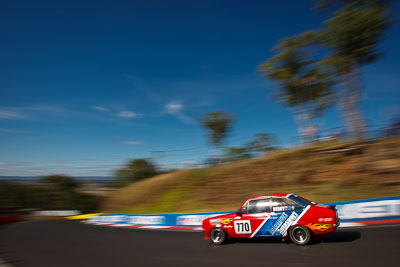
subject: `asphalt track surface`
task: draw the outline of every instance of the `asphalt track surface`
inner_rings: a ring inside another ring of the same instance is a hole
[[[89,225],[74,221],[35,221],[18,223],[1,226],[0,231],[0,256],[6,264],[13,266],[38,266],[42,267],[71,266],[174,266],[217,266],[221,267],[240,266],[347,266],[399,266],[399,247],[400,225],[362,228],[344,229],[322,238],[311,245],[301,246],[279,240],[233,241],[225,245],[219,246],[212,245],[205,241],[202,232],[132,229]]]

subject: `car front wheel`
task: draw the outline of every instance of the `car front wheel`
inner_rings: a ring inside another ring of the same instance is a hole
[[[216,245],[220,245],[224,243],[226,238],[226,234],[224,230],[220,228],[213,228],[210,232],[210,239],[211,243]]]
[[[289,232],[289,236],[293,243],[297,244],[298,245],[304,245],[308,244],[311,239],[311,234],[310,230],[306,227],[301,225],[298,225],[291,227]]]

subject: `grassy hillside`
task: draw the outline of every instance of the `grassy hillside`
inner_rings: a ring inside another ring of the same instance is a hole
[[[116,191],[103,202],[102,210],[108,212],[143,213],[194,212],[229,210],[236,210],[244,200],[251,196],[278,193],[296,193],[317,202],[330,202],[389,196],[400,195],[400,138],[396,138],[360,144],[354,143],[322,143],[315,145],[292,149],[278,150],[260,158],[244,160],[213,167],[176,171],[132,184]]]

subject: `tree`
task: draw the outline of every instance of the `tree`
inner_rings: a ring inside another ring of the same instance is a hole
[[[280,88],[275,97],[291,109],[300,134],[303,137],[310,136],[314,139],[316,132],[311,130],[309,129],[316,129],[314,119],[322,114],[322,111],[332,103],[333,95],[331,88],[334,83],[330,70],[319,63],[319,59],[315,57],[318,53],[313,51],[318,35],[316,32],[305,32],[303,34],[283,39],[273,50],[276,54],[261,64],[259,70],[263,75],[264,78],[274,80]]]
[[[250,158],[252,156],[248,153],[247,148],[237,147],[229,147],[228,149],[227,147],[225,154],[226,154],[225,159],[225,160],[230,162],[242,159]]]
[[[227,136],[234,118],[234,116],[222,111],[213,111],[205,115],[201,120],[202,126],[206,128],[209,132],[209,136],[210,142],[218,148],[221,148],[223,141]]]
[[[60,191],[69,191],[67,192],[73,191],[80,187],[80,183],[75,179],[67,176],[59,175],[50,175],[44,177],[39,181]]]
[[[48,209],[55,210],[76,209],[82,212],[92,212],[96,209],[98,204],[101,200],[99,196],[83,193],[79,191],[80,183],[73,178],[60,175],[50,175],[41,179],[38,184],[32,183],[26,184],[0,180],[0,208],[5,207],[19,207],[39,209]]]
[[[255,135],[254,139],[248,143],[246,147],[248,152],[258,154],[265,153],[275,148],[272,145],[273,139],[271,135],[267,133],[260,133]]]
[[[325,62],[335,68],[338,75],[341,79],[343,86],[340,102],[341,113],[346,122],[347,127],[357,140],[363,139],[364,124],[359,107],[361,92],[361,67],[377,60],[381,54],[378,50],[384,32],[390,23],[387,14],[388,5],[382,0],[354,0],[330,1],[324,0],[320,2],[325,6],[331,4],[341,4],[342,8],[333,14],[332,18],[326,21],[320,36],[322,43],[330,50]]]
[[[134,182],[148,178],[156,175],[157,171],[156,167],[153,163],[148,160],[144,159],[134,159],[124,165],[124,167],[116,171],[116,175],[124,181],[129,182]],[[125,184],[123,181],[121,184]]]

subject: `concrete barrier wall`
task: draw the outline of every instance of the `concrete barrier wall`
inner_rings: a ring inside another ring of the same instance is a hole
[[[236,211],[223,211],[225,212],[201,213],[171,214],[154,214],[150,215],[130,214],[116,214],[98,215],[88,218],[85,222],[93,224],[118,226],[127,227],[154,228],[161,229],[165,228],[170,229],[201,230],[201,223],[203,219],[223,214],[231,213]],[[396,223],[400,223],[400,195],[394,197],[382,198],[332,203],[324,203],[328,205],[336,205],[338,212],[342,227],[351,226],[358,226],[375,224]]]
[[[197,230],[201,225],[202,220],[209,217],[225,214],[233,212],[234,211],[227,211],[223,212],[206,213],[164,214],[153,214],[149,215],[127,214],[119,214],[99,215],[90,217],[85,221],[88,223],[103,225],[123,226],[128,227],[155,228],[185,229],[189,229]]]
[[[363,200],[342,202],[330,203],[326,204],[332,205],[336,205],[341,223],[344,226],[351,226],[355,224],[361,224],[365,225],[389,223],[400,223],[400,196],[393,196],[395,197],[380,198]]]

